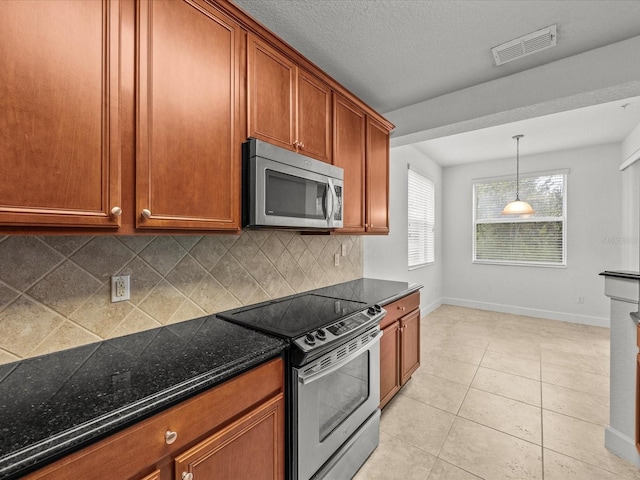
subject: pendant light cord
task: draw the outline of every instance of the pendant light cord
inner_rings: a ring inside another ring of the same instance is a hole
[[[516,135],[512,138],[515,138],[517,142],[517,167],[516,188],[516,201],[520,201],[519,196],[519,144],[520,138],[524,135]]]

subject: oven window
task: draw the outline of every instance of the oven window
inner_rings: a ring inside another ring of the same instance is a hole
[[[321,442],[352,413],[358,409],[367,399],[369,395],[369,351],[360,355],[338,370],[318,380],[319,424],[319,437]]]
[[[266,178],[265,193],[265,214],[288,217],[316,219],[324,219],[326,215],[324,207],[327,184],[267,169],[265,173]]]

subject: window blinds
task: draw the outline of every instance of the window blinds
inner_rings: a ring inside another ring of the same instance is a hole
[[[409,167],[408,174],[408,268],[415,268],[435,261],[435,187],[433,181],[427,178]]]
[[[474,182],[474,262],[546,265],[560,266],[566,264],[566,173],[522,175],[520,181],[520,198],[530,203],[535,213],[527,216],[500,215],[504,206],[514,199],[516,186],[515,179],[486,179]]]

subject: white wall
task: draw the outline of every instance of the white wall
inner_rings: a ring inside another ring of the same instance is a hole
[[[520,158],[522,173],[560,169],[569,169],[567,185],[567,268],[551,268],[472,264],[472,179],[513,173],[514,165],[513,159],[478,163],[446,168],[443,172],[444,236],[445,241],[443,271],[443,302],[480,308],[604,326],[609,326],[609,301],[604,295],[604,280],[598,275],[602,270],[621,269],[621,175],[619,169],[621,150],[619,143]],[[584,304],[577,304],[577,295],[584,296]]]
[[[640,265],[640,151],[640,124],[626,138],[622,143],[621,165],[626,165],[635,162],[622,171],[622,221],[623,229],[622,233],[623,245],[623,268],[627,270],[640,271]]]
[[[443,244],[442,225],[443,205],[442,168],[410,145],[390,149],[389,209],[390,234],[386,236],[371,236],[363,237],[364,264],[363,269],[364,277],[413,282],[425,285],[421,292],[421,305],[423,315],[440,306],[442,293],[443,264],[442,260]],[[408,246],[407,241],[407,175],[408,163],[434,181],[436,196],[436,238],[435,263],[421,268],[409,271],[407,265]]]

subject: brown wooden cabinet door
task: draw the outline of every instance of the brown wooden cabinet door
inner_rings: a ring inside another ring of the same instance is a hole
[[[269,45],[254,35],[248,34],[247,61],[248,77],[247,86],[248,130],[249,136],[254,137],[290,150],[295,150],[296,133],[295,128],[297,120],[296,115],[297,84],[296,80],[297,68],[292,62]]]
[[[367,142],[366,147],[367,169],[366,173],[367,195],[367,233],[387,234],[389,230],[388,212],[389,198],[388,192],[389,178],[389,132],[383,125],[371,118],[367,118]]]
[[[161,474],[160,470],[156,470],[150,474],[146,476],[139,480],[161,480],[161,478],[160,474]]]
[[[398,321],[384,328],[380,343],[380,408],[384,407],[398,391],[400,388],[400,371],[399,367],[400,357],[400,325]]]
[[[365,231],[365,147],[366,115],[361,109],[338,94],[334,94],[334,145],[333,164],[344,169],[343,228],[339,231],[343,233],[356,233]]]
[[[405,384],[420,365],[420,310],[417,309],[400,319],[400,333],[401,339],[400,343],[401,347],[400,364],[400,373],[401,385]]]
[[[240,479],[267,480],[284,479],[285,472],[284,463],[284,396],[280,394],[222,430],[196,445],[175,459],[175,480],[182,480],[183,473],[192,473],[195,480],[202,479]]]
[[[71,0],[47,1],[3,0],[0,4],[0,153],[0,225],[90,226],[117,227],[121,217],[111,215],[111,208],[120,207],[119,70],[119,2],[109,0],[85,2]]]
[[[331,90],[329,86],[302,70],[298,68],[298,100],[297,133],[298,151],[303,154],[331,164],[332,151],[331,132],[332,117],[331,115],[332,109]]]
[[[236,230],[240,229],[240,197],[241,144],[244,136],[240,125],[243,66],[241,55],[244,49],[245,33],[238,25],[202,0],[141,0],[138,5],[138,99],[136,178],[136,227],[161,228]]]

